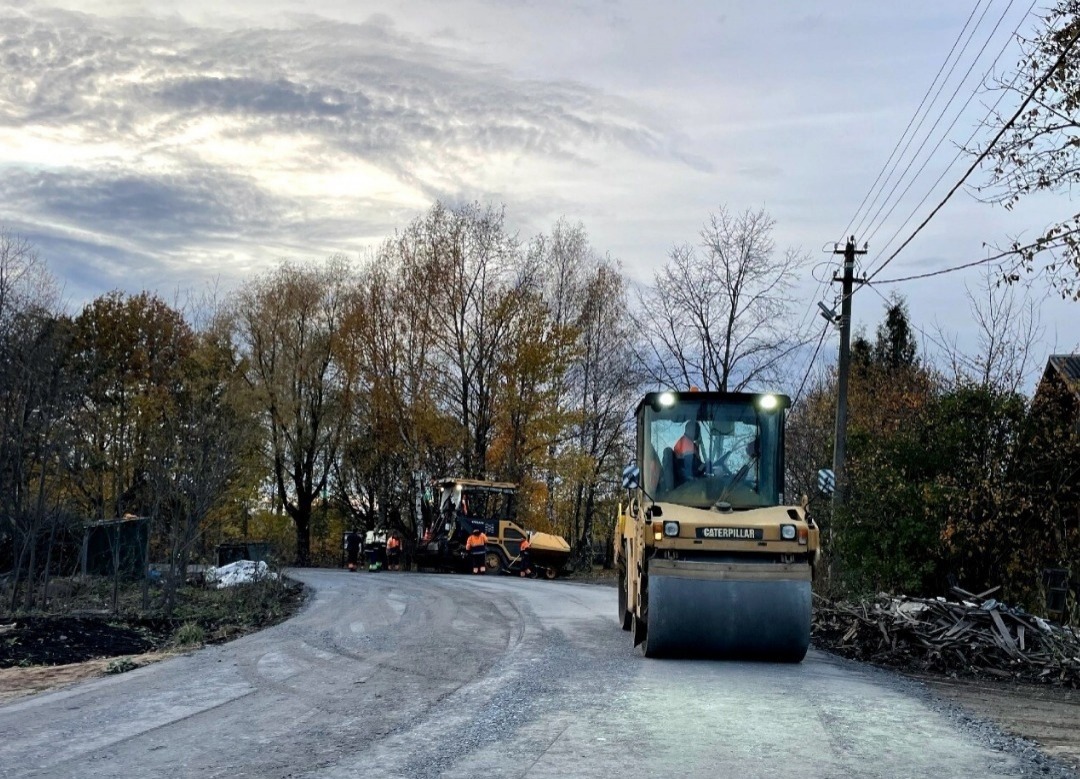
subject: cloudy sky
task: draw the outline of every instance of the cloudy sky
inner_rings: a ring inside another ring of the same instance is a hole
[[[932,188],[996,96],[975,91],[991,67],[1005,73],[1018,59],[1011,33],[1034,29],[1024,0],[911,0],[905,3],[700,0],[369,0],[129,2],[125,0],[48,3],[0,0],[0,224],[32,238],[75,306],[109,289],[156,290],[167,296],[215,280],[226,289],[284,257],[316,259],[338,251],[357,255],[428,208],[434,200],[505,202],[511,223],[526,238],[563,217],[584,223],[597,249],[621,260],[634,279],[645,282],[673,245],[693,240],[709,213],[722,204],[736,210],[765,207],[777,221],[777,244],[801,247],[821,262],[849,224],[955,42],[954,66],[908,155],[930,137],[922,155],[896,169],[913,173],[940,139],[941,147],[893,210],[909,178],[867,213],[858,235],[872,246],[865,263],[872,271],[891,235],[905,236],[970,163],[965,157]],[[1071,204],[1057,201],[1009,213],[964,195],[955,199],[879,278],[923,272],[985,256],[984,244],[1034,232]],[[978,285],[977,270],[895,287],[907,297],[914,319],[933,335],[939,325],[973,348],[974,327],[963,300],[964,284]],[[1077,349],[1076,309],[1035,288],[1045,325],[1043,351]],[[823,265],[798,283],[808,322],[817,299],[832,299]],[[882,316],[882,298],[869,290],[855,298],[856,322],[874,323]]]

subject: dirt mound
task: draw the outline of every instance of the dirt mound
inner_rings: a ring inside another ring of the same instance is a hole
[[[100,617],[54,616],[21,616],[13,619],[0,619],[0,668],[34,665],[60,665],[81,662],[97,658],[139,654],[159,648],[169,640],[175,628],[173,621],[157,619],[125,619],[107,620]]]

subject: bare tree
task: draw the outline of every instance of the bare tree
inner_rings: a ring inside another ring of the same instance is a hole
[[[61,455],[71,444],[71,417],[81,377],[71,370],[71,328],[69,320],[38,311],[28,311],[12,318],[13,330],[2,338],[3,390],[0,394],[0,409],[4,415],[3,435],[0,444],[0,533],[6,528],[12,534],[15,550],[15,571],[13,605],[20,573],[25,575],[24,608],[32,608],[39,569],[47,576],[52,541],[63,515],[54,499]],[[40,569],[39,546],[46,533],[49,537],[44,568]]]
[[[628,455],[628,419],[643,377],[641,367],[633,350],[633,324],[628,314],[626,279],[617,267],[601,263],[585,288],[585,299],[577,321],[580,337],[581,352],[572,370],[576,374],[574,385],[580,393],[574,413],[578,450],[589,466],[577,485],[574,506],[574,539],[579,565],[590,565],[595,523],[601,495],[617,492],[611,488]]]
[[[1010,208],[1037,192],[1056,192],[1069,196],[1080,181],[1080,55],[1080,0],[1059,0],[1045,12],[1041,31],[1032,39],[1021,38],[1022,56],[1014,71],[997,80],[996,88],[1004,93],[1001,98],[1010,97],[1008,112],[998,111],[996,102],[987,123],[988,137],[984,145],[969,150],[972,155],[986,154],[991,165],[987,180],[977,189],[983,199]],[[1044,273],[1064,297],[1080,301],[1080,215],[1067,205],[1068,212],[1052,220],[1033,241],[1013,240],[1005,250],[1016,263],[1006,276],[1013,281],[1019,280],[1021,273]],[[1013,122],[1014,108],[1018,102],[1020,111]]]
[[[1019,297],[1017,287],[1007,285],[988,267],[983,274],[977,289],[965,285],[965,294],[977,329],[978,351],[975,355],[968,354],[957,346],[956,338],[939,326],[936,330],[956,385],[971,384],[993,388],[1008,393],[1020,392],[1038,365],[1034,364],[1039,356],[1033,353],[1033,346],[1040,341],[1043,333],[1038,307],[1028,291]]]
[[[672,387],[727,391],[778,380],[784,372],[784,359],[806,341],[791,327],[790,309],[793,301],[789,295],[796,272],[806,264],[806,257],[793,249],[777,254],[772,236],[775,222],[764,210],[747,210],[735,216],[722,206],[701,230],[699,247],[684,245],[673,248],[667,264],[656,273],[653,286],[641,292],[635,318],[640,340],[639,353],[655,384]]]
[[[55,281],[49,273],[33,244],[24,237],[0,225],[0,328],[7,327],[11,316],[28,308],[57,310],[57,290]]]
[[[41,567],[38,553],[43,535],[48,533],[43,576],[47,580],[52,543],[60,517],[53,499],[60,451],[65,447],[73,388],[79,377],[70,370],[70,321],[56,313],[56,286],[33,245],[27,239],[0,226],[0,546],[11,545],[14,570],[11,607],[17,605],[19,577],[25,577],[24,608],[31,608],[35,601],[36,578]]]

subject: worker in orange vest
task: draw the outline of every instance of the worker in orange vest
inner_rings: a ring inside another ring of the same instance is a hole
[[[696,439],[698,435],[698,426],[696,421],[692,420],[686,423],[683,435],[676,441],[673,451],[675,478],[675,486],[681,484],[703,475],[705,469],[698,450]]]
[[[531,573],[531,554],[530,550],[531,544],[530,538],[526,537],[520,544],[520,549],[521,565],[520,576],[525,577]]]
[[[472,562],[472,570],[473,574],[482,574],[486,573],[486,549],[487,537],[485,533],[479,528],[474,527],[465,544],[466,552],[470,555]]]
[[[388,566],[389,570],[400,570],[401,542],[396,533],[392,533],[387,540],[387,550]]]

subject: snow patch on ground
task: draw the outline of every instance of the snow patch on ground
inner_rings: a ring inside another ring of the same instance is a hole
[[[207,582],[215,584],[218,589],[269,579],[278,579],[277,574],[270,571],[266,563],[262,561],[241,560],[220,567],[208,569],[205,574]]]

